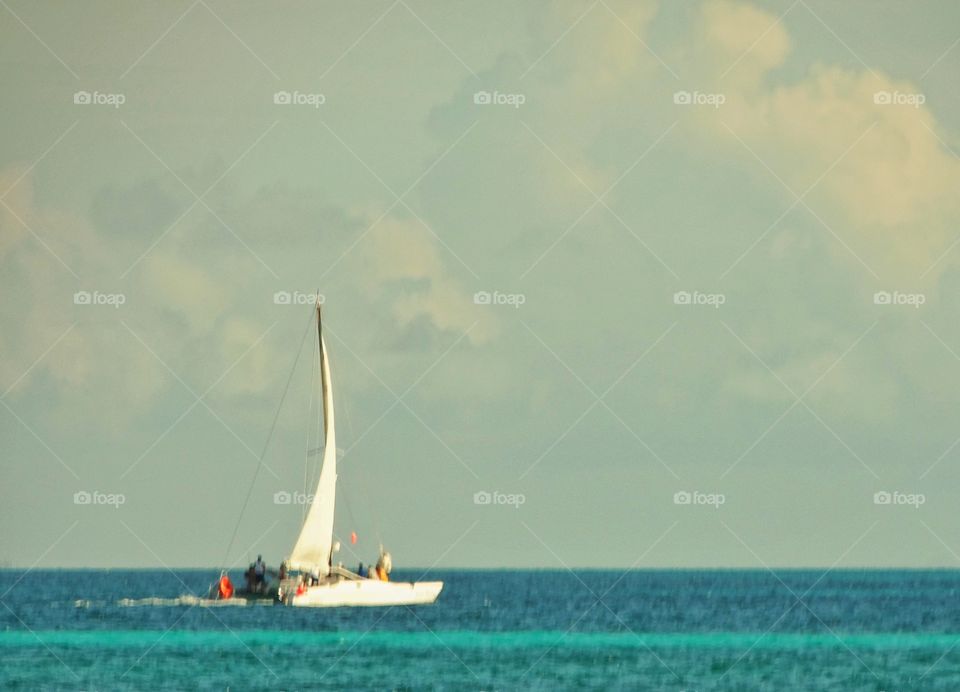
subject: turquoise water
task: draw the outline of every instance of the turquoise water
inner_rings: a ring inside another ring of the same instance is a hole
[[[0,573],[0,648],[0,684],[6,689],[559,689],[960,689],[960,573],[952,571],[840,571],[827,574],[809,571],[651,571],[632,572],[464,571],[430,573],[447,584],[438,604],[424,607],[317,610],[265,605],[213,605],[196,597],[216,575],[207,571],[56,571],[23,573],[11,569]]]

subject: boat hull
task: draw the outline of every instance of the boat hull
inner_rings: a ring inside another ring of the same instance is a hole
[[[308,587],[299,595],[295,593],[284,594],[283,602],[287,605],[303,607],[376,606],[431,604],[437,600],[444,582],[388,582],[370,579],[342,580]]]

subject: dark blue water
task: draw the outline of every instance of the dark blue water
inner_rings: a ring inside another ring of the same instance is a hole
[[[0,571],[0,687],[24,689],[526,689],[588,688],[595,689],[960,689],[960,571],[780,571],[776,575],[763,571],[433,571],[428,577],[447,583],[437,605],[419,607],[307,609],[268,605],[211,605],[199,598],[217,575],[210,571]],[[419,572],[393,574],[396,580],[419,578]]]

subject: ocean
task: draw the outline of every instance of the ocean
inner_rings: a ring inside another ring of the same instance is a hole
[[[0,684],[3,689],[235,689],[379,689],[511,690],[516,689],[816,690],[823,689],[866,690],[960,689],[960,572],[952,570],[909,571],[869,570],[785,570],[776,572],[745,570],[545,571],[435,570],[428,577],[446,582],[437,604],[420,607],[311,609],[259,604],[218,606],[199,598],[218,575],[211,570],[9,570],[0,571]],[[420,578],[422,573],[408,570],[391,575],[397,580]]]

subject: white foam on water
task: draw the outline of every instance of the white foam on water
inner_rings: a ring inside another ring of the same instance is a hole
[[[268,599],[258,599],[250,600],[240,597],[235,597],[227,600],[206,598],[189,594],[185,594],[174,598],[151,597],[136,599],[126,598],[116,601],[115,605],[121,607],[165,607],[188,606],[211,607],[240,607],[249,605],[266,606],[275,606],[275,601]],[[73,604],[76,609],[87,609],[108,606],[112,604],[105,600],[77,599]]]
[[[117,601],[116,606],[125,607],[164,606],[191,606],[210,607],[243,606],[247,605],[247,600],[242,598],[218,599],[203,598],[188,594],[173,598],[150,597],[139,599],[131,599],[127,598]]]
[[[107,605],[107,601],[96,601],[85,599],[79,599],[74,602],[74,607],[88,609],[92,607],[101,607]]]

